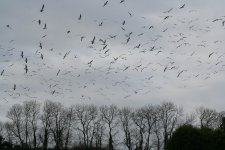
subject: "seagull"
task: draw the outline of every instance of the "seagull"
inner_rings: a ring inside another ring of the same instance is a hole
[[[25,73],[29,72],[28,71],[28,68],[26,64],[25,66],[24,70],[25,68]]]
[[[126,67],[125,68],[123,71],[127,70],[130,66],[128,66]]]
[[[58,76],[60,72],[60,68],[57,73],[57,77]]]
[[[90,65],[88,66],[91,67],[93,60],[92,60],[86,64]]]
[[[165,16],[164,19],[165,20],[169,18],[170,17],[172,16]]]
[[[168,68],[167,65],[164,69],[164,73]]]
[[[42,53],[41,55],[41,59],[43,60],[43,56],[44,57]]]
[[[16,84],[14,84],[13,89],[15,92],[16,88]]]
[[[120,3],[126,2],[125,1],[125,0],[121,0]]]
[[[43,29],[47,29],[47,27],[46,22]]]
[[[42,50],[42,43],[39,43],[39,46]]]
[[[85,37],[86,36],[81,36],[80,40],[81,38],[81,43]]]
[[[125,19],[122,23],[122,25],[125,25]]]
[[[211,22],[215,22],[218,21],[223,19],[216,19]]]
[[[188,70],[183,70],[179,72],[177,76],[177,79],[181,74],[182,73],[187,71]]]
[[[23,59],[24,54],[23,56],[23,51],[21,51],[21,56]]]
[[[128,13],[130,16],[131,18],[132,16],[132,15],[129,11]]]
[[[4,72],[4,68],[1,72],[1,76],[2,76]]]
[[[78,20],[81,20],[82,19],[82,15],[80,13]]]
[[[103,22],[102,22],[98,25],[101,26],[103,25]]]
[[[41,20],[39,18],[38,22],[39,26],[41,24]]]
[[[95,40],[95,36],[94,36],[92,41],[91,42],[92,46],[94,44]]]
[[[10,26],[11,25],[6,25],[7,28],[12,29]]]
[[[179,8],[181,9],[185,7],[185,4],[184,4]]]
[[[44,10],[44,4],[43,4],[41,9],[40,12],[43,12]]]
[[[126,45],[130,40],[130,37],[128,37],[126,41]]]
[[[92,64],[93,60],[91,60],[91,61],[86,64],[90,64],[88,65]]]
[[[174,8],[170,8],[170,9],[162,13],[170,13],[173,9]]]
[[[26,64],[28,61],[28,59],[26,57],[25,60]]]
[[[210,58],[214,53],[213,51],[212,53],[210,53],[208,57]]]
[[[154,26],[150,26],[149,29],[154,28]]]
[[[108,3],[108,1],[106,1],[103,6],[104,8]]]

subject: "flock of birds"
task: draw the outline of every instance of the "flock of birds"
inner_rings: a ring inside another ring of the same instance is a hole
[[[31,24],[26,27],[29,33],[24,32],[17,30],[17,24],[6,24],[2,29],[6,35],[13,35],[4,37],[6,42],[0,43],[0,85],[1,99],[7,102],[16,99],[22,101],[28,99],[63,99],[72,101],[77,100],[110,100],[121,99],[119,100],[137,99],[143,97],[147,98],[156,93],[161,94],[169,88],[175,89],[184,88],[192,88],[192,86],[199,86],[208,80],[221,77],[225,74],[225,64],[224,59],[225,55],[224,44],[224,40],[217,36],[217,30],[221,33],[225,32],[225,16],[220,16],[208,19],[198,17],[199,10],[193,10],[186,4],[181,4],[160,12],[155,15],[150,13],[145,16],[140,16],[140,13],[135,13],[135,8],[128,8],[129,0],[123,0],[119,1],[104,1],[93,14],[81,13],[73,14],[74,18],[69,18],[65,27],[51,17],[46,20],[50,6],[42,3],[36,11],[37,19],[30,18],[26,19]],[[28,34],[32,34],[33,31],[33,43],[25,43],[28,41],[20,41]],[[112,15],[115,12],[107,13],[108,9],[116,11],[115,6],[121,9],[121,16]],[[57,14],[56,20],[66,19]],[[19,39],[14,39],[14,35],[21,34]],[[92,15],[97,18],[92,18],[88,20],[88,16]]]

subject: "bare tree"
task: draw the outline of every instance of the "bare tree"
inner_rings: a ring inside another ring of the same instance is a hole
[[[148,105],[144,107],[143,108],[143,114],[146,124],[146,132],[147,136],[146,134],[147,138],[146,136],[145,148],[143,149],[148,150],[152,149],[151,148],[151,145],[150,145],[152,130],[154,125],[157,120],[156,109],[153,105]]]
[[[135,109],[137,110],[133,112],[132,115],[132,119],[135,125],[136,125],[137,131],[136,135],[135,137],[137,141],[136,145],[136,149],[137,149],[140,150],[138,149],[142,150],[144,146],[143,147],[144,141],[144,136],[146,128],[146,124],[145,120],[146,121],[143,114],[144,110],[145,109],[141,108],[139,109]]]
[[[183,114],[183,110],[182,109],[177,107],[174,103],[170,102],[164,102],[157,108],[159,109],[158,114],[159,112],[159,119],[162,125],[163,131],[163,139],[164,149],[166,149],[167,144],[168,140],[172,134],[179,122]]]
[[[215,110],[203,107],[198,107],[200,108],[197,108],[196,112],[197,112],[199,120],[200,120],[200,126],[203,127],[210,128],[214,128],[218,127],[221,121],[219,119],[219,113]]]
[[[5,139],[8,143],[13,144],[14,136],[12,135],[14,135],[11,129],[12,125],[12,123],[8,121],[4,123],[5,135]]]
[[[96,106],[92,105],[76,105],[75,107],[75,111],[77,122],[80,124],[77,127],[78,131],[81,132],[82,138],[82,145],[83,145],[85,149],[92,149],[93,145],[93,141],[95,130],[95,124],[97,120],[98,110]]]
[[[65,141],[64,146],[66,150],[68,149],[69,144],[71,141],[73,131],[72,130],[72,126],[74,125],[75,117],[75,112],[74,107],[70,107],[65,110],[66,116],[65,120],[66,122],[65,127],[66,125],[65,133],[65,137],[64,135]]]
[[[98,114],[98,117],[94,125],[94,135],[95,147],[96,149],[100,149],[102,148],[103,140],[103,136],[105,136],[105,121],[104,123],[102,119]]]
[[[55,146],[56,150],[60,150],[63,149],[63,134],[66,128],[66,115],[67,115],[65,110],[64,109],[62,104],[58,102],[51,102],[49,103],[50,115],[51,113],[50,117],[49,122],[50,120],[50,130],[53,136],[54,142],[55,142]]]
[[[47,150],[49,144],[50,128],[50,122],[51,124],[50,119],[52,114],[50,113],[52,112],[51,107],[51,103],[53,102],[49,101],[45,101],[43,108],[42,114],[41,114],[40,118],[42,125],[41,131],[39,135],[40,141],[42,142],[42,146],[43,150]]]
[[[20,104],[14,104],[9,110],[7,114],[7,118],[11,119],[10,120],[10,121],[7,125],[7,127],[13,134],[17,139],[22,147],[24,146],[24,142],[23,135],[24,133],[23,126],[24,128],[23,123],[24,125],[23,118],[23,106]]]
[[[133,110],[131,108],[125,107],[121,109],[120,109],[119,113],[119,117],[121,122],[122,128],[123,131],[125,136],[124,140],[124,144],[126,145],[129,150],[132,150],[133,149],[133,145],[134,143],[132,139],[134,138],[133,135],[132,130],[133,132],[133,127],[132,129],[133,125],[132,116]]]
[[[105,106],[101,106],[100,109],[102,119],[106,124],[108,127],[109,132],[108,135],[109,133],[108,142],[108,146],[109,150],[113,150],[114,148],[114,137],[115,137],[117,133],[116,131],[118,123],[118,107],[116,105],[112,105],[108,106],[104,105]]]
[[[159,118],[159,113],[157,113],[157,119],[154,124],[153,127],[153,135],[154,133],[153,142],[153,148],[154,146],[156,150],[161,150],[162,148],[163,142],[162,138],[163,140],[162,130],[163,130],[162,126],[161,121]]]
[[[31,127],[32,133],[32,134],[33,140],[32,138],[33,144],[33,148],[36,149],[37,145],[37,134],[38,126],[38,122],[40,118],[40,112],[41,104],[35,100],[31,101],[25,101],[24,103],[24,107],[26,111],[26,115],[28,118],[29,116],[28,121]],[[27,114],[28,113],[30,114]]]

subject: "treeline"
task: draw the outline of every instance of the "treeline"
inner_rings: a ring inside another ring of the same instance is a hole
[[[196,127],[216,129],[220,127],[225,113],[202,107],[198,108],[195,112],[189,114],[185,114],[182,108],[177,106],[171,102],[164,102],[159,105],[147,105],[143,107],[135,109],[129,107],[119,108],[115,105],[106,106],[108,105],[97,106],[93,105],[74,105],[66,108],[62,103],[50,101],[45,101],[43,105],[37,101],[25,101],[21,104],[14,104],[7,113],[7,121],[0,123],[0,149],[3,150],[5,149],[10,150],[14,149],[23,150],[27,149],[42,150],[52,149],[57,150],[77,150],[81,149],[90,150],[99,150],[103,149],[112,150],[117,149],[140,150],[158,150],[167,149],[168,141],[176,129],[185,125],[192,125]]]

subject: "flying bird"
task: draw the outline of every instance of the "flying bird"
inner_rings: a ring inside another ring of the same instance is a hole
[[[28,71],[28,68],[26,64],[25,66],[24,70],[25,68],[25,73],[29,72]]]
[[[122,23],[122,25],[125,25],[125,19]]]
[[[85,37],[86,36],[81,36],[80,40],[81,38],[81,43]]]
[[[95,40],[95,36],[94,36],[92,41],[91,42],[92,46],[94,44]]]
[[[211,22],[216,22],[220,20],[223,20],[221,19],[217,19],[219,18],[215,19]]]
[[[103,22],[102,22],[98,25],[101,26],[103,25]]]
[[[173,9],[174,8],[170,8],[170,9],[162,13],[170,13]]]
[[[165,15],[164,20],[169,19],[169,17],[172,17],[170,16],[166,16]]]
[[[12,29],[10,26],[11,25],[6,25],[7,28]]]
[[[42,53],[41,55],[41,59],[43,60],[43,56],[44,57]]]
[[[126,2],[125,1],[125,0],[121,0],[120,3]]]
[[[43,29],[47,29],[47,27],[46,22]]]
[[[122,70],[124,71],[126,70],[131,66],[126,66],[128,67],[124,67],[126,68]]]
[[[24,56],[23,51],[21,51],[21,55],[20,55],[23,59]]]
[[[149,29],[154,28],[154,26],[150,26]]]
[[[167,65],[164,69],[164,73],[168,68]]]
[[[43,3],[41,10],[39,11],[42,12],[44,11],[44,7],[45,7]]]
[[[179,8],[181,9],[185,7],[185,4],[184,4]]]
[[[210,58],[214,53],[213,51],[212,53],[210,53],[208,57]]]
[[[81,20],[82,19],[82,15],[80,14],[78,18],[78,20]]]
[[[177,78],[184,72],[188,71],[187,70],[183,70],[179,72],[177,76]]]
[[[59,75],[60,71],[60,69],[59,69],[56,75],[57,77]]]
[[[16,84],[14,84],[13,89],[15,92],[16,88]]]
[[[42,43],[39,43],[39,46],[42,50]]]
[[[2,76],[4,72],[4,68],[1,72],[1,76]]]
[[[92,60],[86,64],[90,65],[88,66],[91,67],[93,60]]]
[[[103,6],[104,8],[108,3],[108,1],[106,1]]]

